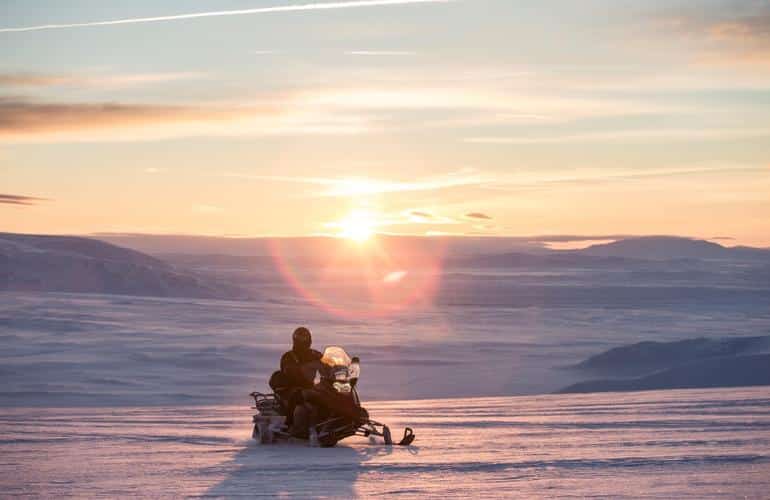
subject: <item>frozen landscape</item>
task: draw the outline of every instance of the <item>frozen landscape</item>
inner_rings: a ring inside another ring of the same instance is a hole
[[[705,498],[766,498],[770,487],[770,389],[672,391],[611,394],[399,401],[370,404],[373,415],[395,426],[413,425],[419,434],[416,443],[408,448],[373,445],[364,438],[352,438],[329,450],[294,445],[257,446],[249,437],[250,414],[246,406],[194,406],[6,409],[1,412],[0,469],[4,494],[46,497],[78,496],[93,497],[295,497],[348,498],[353,496],[398,495],[408,498],[590,497]]]
[[[529,249],[529,253],[466,254],[453,249],[442,267],[410,268],[401,277],[407,290],[430,290],[429,298],[383,314],[365,314],[398,295],[371,295],[368,302],[355,295],[362,277],[353,269],[312,267],[313,261],[294,261],[290,279],[265,255],[160,254],[164,260],[74,241],[35,240],[5,245],[6,257],[39,263],[27,268],[6,267],[7,285],[23,283],[27,289],[0,292],[0,482],[4,493],[37,496],[279,496],[340,498],[390,493],[411,497],[589,496],[724,497],[762,498],[770,488],[770,392],[767,355],[770,350],[770,296],[765,255],[723,259],[645,260]],[[266,381],[289,344],[290,331],[299,323],[311,326],[317,346],[340,344],[363,361],[360,392],[373,416],[395,430],[411,425],[419,436],[412,447],[386,447],[353,437],[333,449],[313,449],[297,444],[261,447],[252,441],[248,392],[267,389]],[[66,274],[47,281],[37,265],[50,259],[76,263],[90,272],[89,288],[120,287],[112,293],[67,293],[45,289],[68,283]],[[558,391],[589,392],[622,389],[642,392],[548,395]],[[699,385],[713,389],[649,391],[661,387],[695,387]],[[119,292],[149,286],[144,297]],[[143,268],[134,280],[131,265]]]

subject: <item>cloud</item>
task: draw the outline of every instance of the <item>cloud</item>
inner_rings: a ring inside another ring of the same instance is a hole
[[[407,80],[338,85],[336,80],[324,86],[297,87],[283,92],[272,90],[240,101],[236,95],[231,100],[184,104],[153,104],[82,102],[45,102],[22,97],[0,97],[0,140],[35,142],[94,141],[133,141],[195,136],[218,136],[344,134],[391,132],[407,134],[414,129],[424,130],[439,127],[475,127],[491,125],[563,122],[583,117],[654,113],[663,112],[661,106],[625,100],[599,99],[552,95],[534,95],[530,92],[504,90],[507,81],[494,81],[487,85],[464,81],[446,82],[434,87],[421,80]],[[0,87],[93,86],[97,87],[131,85],[205,76],[197,73],[172,73],[121,75],[52,75],[28,73],[0,73]],[[491,142],[505,140],[497,137],[468,137],[467,142]],[[34,127],[27,119],[36,114]],[[514,140],[541,140],[537,138],[517,138]],[[421,113],[422,119],[414,120],[415,113]]]
[[[518,179],[512,176],[495,178],[495,182],[484,183],[481,187],[485,189],[514,192],[545,190],[554,187],[576,187],[583,188],[587,186],[598,185],[606,183],[626,183],[630,182],[680,177],[719,175],[755,174],[764,175],[767,170],[762,166],[754,166],[737,165],[733,166],[678,168],[652,168],[636,171],[622,171],[604,172],[600,170],[590,170],[567,176],[560,174],[547,176],[523,175]]]
[[[327,197],[361,197],[391,193],[429,191],[468,186],[481,184],[485,179],[472,172],[459,172],[438,176],[433,178],[409,181],[388,180],[365,178],[332,178],[277,176],[271,176],[231,173],[225,174],[226,176],[256,180],[308,184],[324,187],[325,189],[319,192],[318,196]]]
[[[469,218],[467,219],[482,220],[490,220],[493,218],[488,215],[483,213],[477,212],[472,212],[464,215],[464,217]]]
[[[462,142],[484,144],[535,144],[611,142],[639,142],[660,141],[664,142],[681,141],[716,140],[732,140],[744,138],[756,138],[770,136],[770,128],[727,128],[663,129],[658,128],[646,130],[621,130],[557,135],[535,136],[492,136],[466,137]]]
[[[36,143],[98,141],[136,141],[198,136],[231,137],[260,135],[313,134],[355,134],[368,130],[366,120],[353,115],[322,113],[304,107],[289,96],[280,96],[267,103],[174,105],[121,103],[48,102],[12,97],[0,97],[0,142],[31,142]]]
[[[454,225],[461,224],[461,222],[455,219],[441,215],[436,214],[422,210],[406,210],[395,216],[391,217],[390,226],[399,226],[424,225],[435,226]]]
[[[8,73],[0,74],[0,87],[50,87],[54,86],[111,88],[135,86],[140,85],[198,78],[205,76],[203,73],[185,72],[118,74],[86,75],[71,75],[28,73],[20,72],[18,73]]]
[[[388,51],[366,50],[357,50],[355,51],[347,51],[346,54],[348,55],[361,56],[413,56],[418,54],[412,51]]]
[[[700,6],[696,9],[687,11],[677,18],[680,29],[694,34],[705,34],[709,39],[730,42],[758,42],[763,43],[770,42],[770,2],[759,0],[761,1],[733,2],[709,9]]]
[[[0,28],[0,33],[7,32],[22,32],[70,28],[102,26],[145,23],[173,21],[212,17],[250,15],[286,12],[309,11],[340,9],[432,3],[445,3],[452,0],[357,0],[353,1],[342,1],[318,3],[312,3],[245,9],[191,13],[138,18],[128,18],[112,20],[59,24],[50,24],[19,27]]]
[[[768,169],[764,166],[736,165],[722,166],[678,168],[653,168],[630,170],[579,169],[568,175],[561,173],[535,173],[525,171],[493,174],[470,170],[457,171],[428,178],[405,181],[388,179],[356,178],[342,177],[338,178],[324,177],[255,175],[246,173],[224,173],[223,176],[257,181],[302,184],[318,187],[304,190],[302,196],[315,197],[360,198],[365,200],[375,196],[405,193],[431,192],[453,189],[467,201],[470,191],[477,192],[482,200],[488,196],[485,191],[522,192],[532,192],[563,188],[582,188],[610,183],[641,182],[658,179],[729,175],[765,175]],[[414,223],[445,224],[458,224],[461,220],[438,215],[430,211],[417,208],[408,208],[400,213],[399,225],[405,220]],[[463,219],[472,221],[493,220],[489,214],[473,211],[463,215]]]
[[[4,204],[19,205],[28,206],[35,205],[41,201],[47,201],[47,199],[27,196],[6,194],[0,194],[0,204]]]
[[[749,63],[770,63],[770,2],[760,0],[758,1],[729,2],[713,5],[699,5],[695,8],[687,8],[668,11],[658,22],[663,28],[700,43],[700,48],[697,62],[712,64],[731,65]]]
[[[634,237],[633,235],[621,234],[599,235],[580,235],[568,234],[564,235],[556,234],[551,235],[538,235],[516,238],[523,242],[530,243],[559,243],[574,242],[597,241],[614,241]]]
[[[57,75],[26,73],[7,73],[3,74],[0,74],[0,86],[5,87],[11,86],[16,87],[41,86],[48,86],[57,85],[67,79]]]
[[[211,109],[180,106],[107,103],[53,103],[14,98],[0,97],[0,140],[14,140],[42,136],[51,138],[56,136],[70,138],[74,136],[102,136],[112,129],[140,129],[146,126],[172,123],[212,121],[232,118],[237,113],[233,110]]]
[[[321,92],[308,92],[303,96],[308,104],[336,110],[407,112],[416,110],[434,113],[450,113],[450,124],[461,112],[460,121],[469,120],[468,125],[477,125],[481,123],[529,122],[558,121],[562,122],[577,118],[606,116],[646,115],[685,109],[682,105],[675,105],[637,101],[630,99],[579,97],[567,96],[557,93],[535,93],[526,89],[517,90],[506,87],[503,82],[480,83],[454,82],[433,86],[422,82],[403,81],[377,86],[366,85],[334,88]]]
[[[409,129],[428,129],[438,127],[476,127],[486,124],[522,123],[571,120],[582,117],[662,112],[657,106],[624,101],[502,93],[501,89],[460,86],[429,88],[423,82],[414,88],[405,84],[355,87],[330,85],[324,88],[296,88],[285,92],[267,91],[255,99],[180,104],[113,102],[49,102],[20,97],[0,97],[0,140],[22,142],[131,141],[200,136],[304,135],[327,134],[344,135],[385,132],[409,133]],[[518,143],[596,141],[623,138],[622,132],[610,131],[591,135],[508,137],[468,137],[465,142]],[[4,81],[14,86],[87,85],[90,77],[66,77],[54,75],[7,74]],[[94,81],[122,85],[194,76],[194,74],[180,74],[100,76]],[[633,135],[676,136],[676,131],[631,131],[634,140],[650,140]],[[402,185],[391,186],[369,186],[369,191],[409,190]],[[758,130],[735,131],[734,135],[760,134]],[[422,120],[413,119],[416,112],[424,114]],[[414,190],[424,189],[415,185]]]
[[[424,233],[425,238],[426,237],[463,237],[468,236],[468,233],[462,232],[456,232],[436,230],[429,230]]]

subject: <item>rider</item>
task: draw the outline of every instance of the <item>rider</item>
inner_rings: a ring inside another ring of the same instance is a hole
[[[293,422],[295,408],[302,402],[302,390],[313,388],[316,373],[320,366],[321,353],[311,348],[312,342],[312,336],[310,330],[305,327],[300,327],[294,330],[292,337],[292,349],[283,354],[280,361],[280,382],[276,381],[274,385],[280,385],[280,395],[287,404],[287,414],[286,423],[289,427]],[[272,379],[270,386],[274,386]]]

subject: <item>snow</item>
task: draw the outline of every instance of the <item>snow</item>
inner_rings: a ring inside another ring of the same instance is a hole
[[[294,444],[259,446],[250,439],[250,414],[247,405],[193,407],[9,408],[0,410],[0,487],[4,495],[25,494],[40,497],[76,496],[117,498],[138,495],[145,497],[348,497],[390,494],[410,498],[587,497],[591,496],[677,498],[741,497],[765,499],[770,487],[770,388],[645,392],[639,393],[424,400],[379,402],[368,405],[374,416],[397,429],[413,425],[418,437],[413,446],[405,448],[370,444],[366,438],[351,438],[333,449],[314,449]]]
[[[239,404],[250,390],[265,389],[269,374],[278,367],[279,355],[287,349],[292,328],[304,323],[312,328],[316,347],[337,343],[362,359],[362,397],[368,400],[382,400],[471,396],[499,396],[553,392],[578,381],[576,372],[563,369],[605,349],[643,340],[676,340],[703,336],[714,338],[748,336],[770,331],[770,310],[764,305],[715,309],[674,306],[576,307],[531,307],[437,306],[418,309],[394,316],[356,320],[343,319],[287,297],[250,302],[149,298],[104,295],[0,292],[0,406],[56,405],[77,406],[187,404]]]
[[[56,293],[0,293],[0,496],[24,494],[36,497],[80,496],[85,497],[275,496],[344,498],[398,493],[405,497],[439,497],[650,496],[663,498],[766,497],[770,487],[770,387],[656,392],[537,396],[579,381],[574,370],[565,369],[603,350],[640,341],[668,341],[699,337],[732,338],[770,333],[769,291],[763,287],[750,301],[737,294],[713,291],[686,300],[672,300],[666,286],[646,285],[641,293],[612,294],[591,282],[540,295],[521,273],[495,279],[495,288],[483,285],[484,276],[446,277],[437,303],[420,305],[391,316],[355,319],[337,317],[267,283],[263,297],[249,302]],[[302,323],[312,327],[316,347],[337,343],[362,359],[361,395],[375,419],[389,424],[396,434],[407,424],[419,435],[411,448],[388,448],[355,437],[328,451],[293,445],[262,448],[252,442],[248,391],[266,388],[266,382],[288,344],[291,330]],[[459,291],[475,298],[465,302]]]

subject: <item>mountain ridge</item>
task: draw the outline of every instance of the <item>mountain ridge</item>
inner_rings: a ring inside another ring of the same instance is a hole
[[[600,257],[621,257],[651,260],[701,259],[770,260],[770,249],[757,248],[744,246],[728,247],[706,240],[674,236],[643,236],[618,240],[608,243],[596,244],[574,252],[582,255]]]
[[[237,287],[217,282],[174,266],[153,256],[97,240],[75,236],[32,235],[10,233],[0,233],[0,291],[41,291],[83,293],[99,293],[146,296],[213,298],[235,298],[243,294]]]

